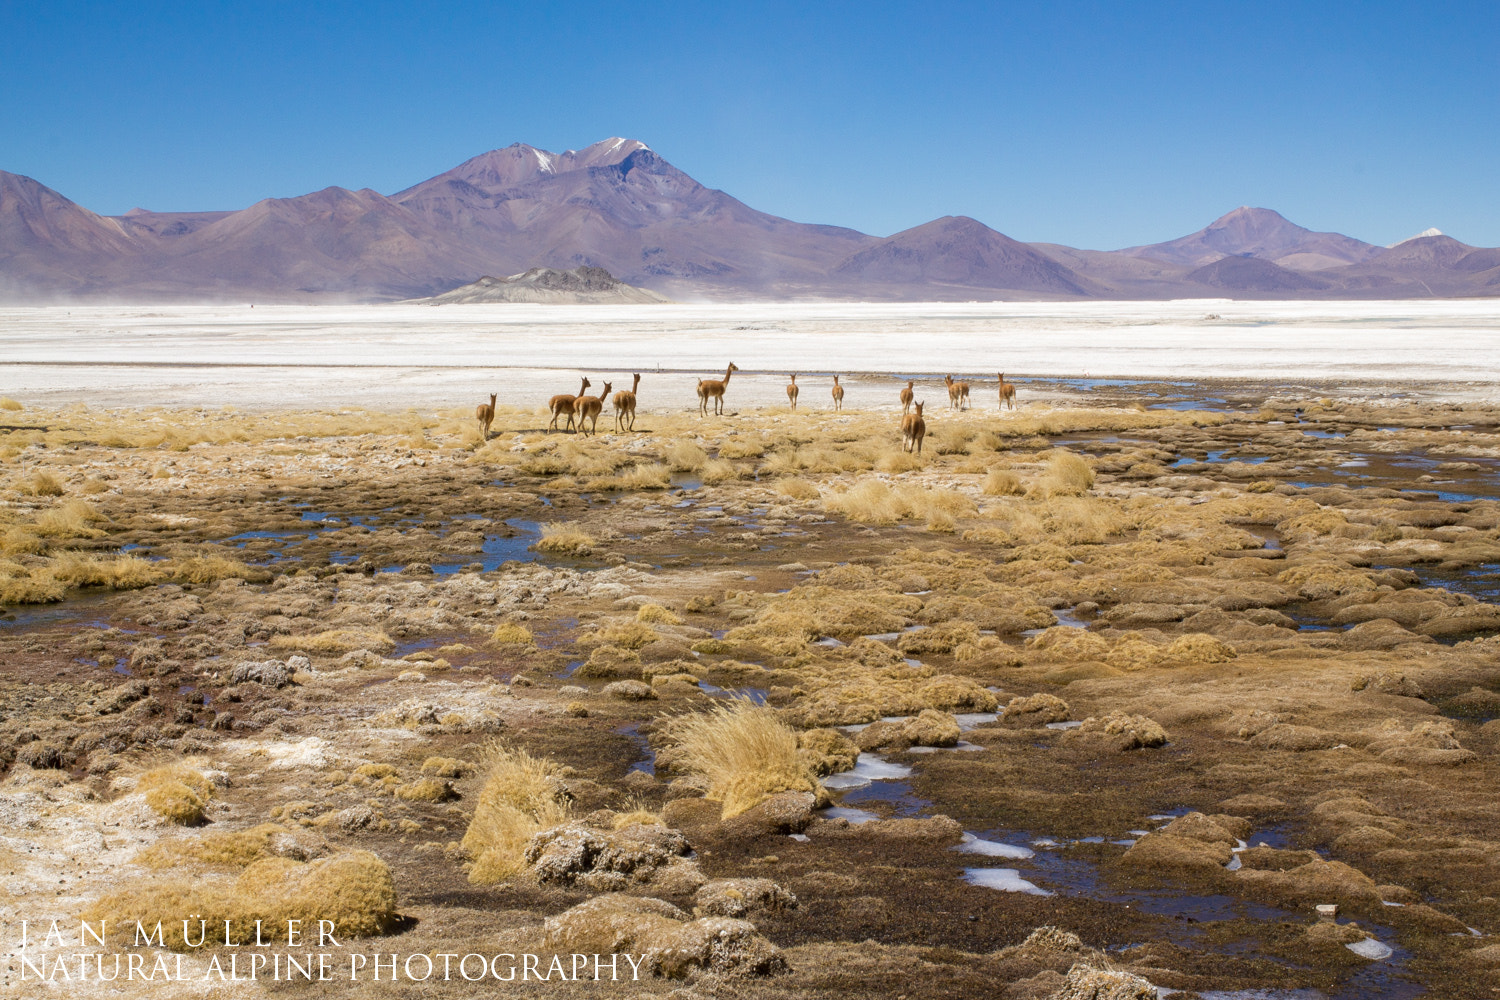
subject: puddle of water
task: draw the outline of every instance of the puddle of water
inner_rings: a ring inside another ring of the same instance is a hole
[[[878,819],[877,815],[871,812],[856,808],[836,806],[831,806],[819,811],[824,818],[832,820],[843,819],[853,824],[860,824]]]
[[[713,685],[705,681],[698,681],[698,687],[708,695],[718,697],[745,698],[757,705],[765,705],[769,689],[751,687],[727,689]]]
[[[957,722],[961,731],[968,731],[985,724],[996,721],[1002,713],[998,712],[988,713],[965,713],[955,714],[954,718]]]
[[[655,776],[655,752],[651,747],[647,738],[639,733],[639,723],[634,723],[617,728],[614,732],[626,736],[634,744],[638,752],[644,759],[636,761],[629,766],[628,771],[640,771]]]
[[[518,533],[511,537],[493,535],[485,537],[481,552],[457,556],[432,563],[435,574],[448,575],[475,563],[482,565],[484,573],[496,570],[507,561],[526,562],[543,561],[560,564],[575,561],[550,557],[543,553],[535,551],[532,547],[541,536],[541,526],[539,522],[521,519],[514,519],[504,522]]]
[[[1046,728],[1050,730],[1068,730],[1078,728],[1082,726],[1082,721],[1071,721],[1055,722],[1046,724]]]
[[[983,751],[988,748],[961,740],[955,746],[941,747],[917,746],[909,748],[907,752],[917,754],[923,754],[950,751],[962,752]]]

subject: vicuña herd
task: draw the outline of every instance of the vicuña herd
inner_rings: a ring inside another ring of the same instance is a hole
[[[597,434],[597,423],[607,401],[611,400],[612,382],[605,382],[598,396],[585,395],[592,382],[583,376],[578,394],[561,394],[551,397],[548,406],[552,417],[547,429],[580,432],[586,436]],[[923,402],[915,399],[915,379],[908,379],[898,395],[902,410],[902,450],[920,454],[926,431]],[[721,379],[698,379],[697,388],[700,415],[707,416],[711,404],[715,415],[723,415],[724,398],[732,376],[740,368],[731,361]],[[632,388],[612,393],[616,432],[634,432],[637,398],[641,375],[632,374]],[[955,380],[951,374],[943,376],[951,408],[961,410],[969,406],[970,386],[968,382]],[[477,405],[475,414],[483,440],[488,441],[496,413],[496,394],[490,394],[488,403]],[[1001,409],[1015,409],[1016,386],[1005,379],[1002,371],[998,377],[998,401]],[[790,410],[796,412],[800,390],[795,373],[790,373],[785,389]],[[842,411],[845,393],[837,375],[832,375],[831,395],[834,412]],[[561,429],[557,425],[564,416],[568,419]]]

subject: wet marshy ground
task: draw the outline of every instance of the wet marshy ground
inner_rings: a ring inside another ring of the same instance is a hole
[[[11,894],[86,862],[90,871],[30,919],[73,914],[132,871],[139,846],[180,832],[125,813],[138,760],[191,759],[226,775],[205,831],[271,822],[385,859],[411,916],[400,950],[435,950],[464,921],[479,934],[519,932],[591,896],[521,880],[472,886],[461,842],[480,790],[483,748],[500,739],[561,763],[573,815],[656,812],[682,830],[709,878],[765,878],[797,894],[799,907],[750,915],[792,972],[740,983],[746,996],[864,996],[923,976],[932,996],[1041,996],[1076,957],[1015,952],[1036,927],[1057,926],[1167,991],[1248,998],[1480,997],[1499,989],[1500,817],[1493,796],[1500,728],[1500,411],[1366,398],[1322,399],[1284,387],[1079,380],[1050,385],[1077,405],[952,413],[933,406],[922,459],[896,451],[890,414],[797,415],[770,409],[713,421],[661,417],[649,433],[591,438],[533,433],[533,415],[513,414],[486,443],[454,417],[387,437],[205,442],[174,450],[10,435],[0,563],[10,598],[0,615],[7,807],[4,849],[20,858]],[[818,752],[823,801],[797,830],[722,820],[661,742],[666,719],[738,698],[771,707]],[[108,822],[132,824],[135,847],[43,848],[41,839]],[[447,792],[428,800],[406,792],[434,759],[458,761]],[[35,831],[11,820],[43,793],[59,805]],[[692,909],[692,892],[647,882],[629,889]],[[1320,928],[1315,905],[1338,904],[1338,929]],[[291,679],[245,666],[299,661]],[[830,957],[866,941],[848,969]]]

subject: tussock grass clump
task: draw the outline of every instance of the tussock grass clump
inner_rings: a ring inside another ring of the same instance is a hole
[[[853,521],[884,525],[894,524],[903,519],[926,518],[929,528],[953,530],[954,517],[973,515],[978,507],[969,496],[955,490],[937,488],[929,489],[904,484],[893,487],[877,479],[865,479],[845,492],[824,497],[823,503],[826,510],[841,514]]]
[[[501,623],[494,630],[489,641],[496,644],[531,647],[535,645],[534,635],[523,625],[512,623]]]
[[[46,569],[31,570],[16,563],[0,560],[0,605],[49,603],[62,600],[66,590],[65,585],[56,579]]]
[[[813,500],[820,499],[822,495],[818,487],[808,480],[795,478],[785,478],[777,481],[776,489],[779,494],[795,500]]]
[[[355,851],[305,863],[276,856],[253,861],[235,880],[157,880],[109,894],[90,907],[83,919],[107,919],[120,935],[132,933],[136,922],[150,929],[159,922],[168,948],[180,952],[212,945],[228,924],[228,934],[237,941],[253,940],[258,921],[262,927],[286,927],[289,920],[302,920],[304,928],[317,928],[317,920],[332,920],[342,936],[363,937],[385,933],[398,923],[396,890],[389,867],[371,852]]]
[[[603,642],[632,650],[638,650],[659,638],[659,634],[641,619],[635,620],[617,620],[608,624],[596,634]]]
[[[440,777],[456,779],[466,777],[473,773],[475,767],[469,762],[461,759],[438,756],[430,756],[424,760],[421,766],[421,773]]]
[[[159,565],[135,556],[104,557],[84,555],[76,552],[64,552],[52,559],[49,568],[54,578],[70,587],[101,587],[117,590],[137,589],[160,582],[167,576]]]
[[[668,448],[665,456],[667,465],[673,472],[693,472],[703,467],[709,459],[707,452],[695,442],[690,440],[678,440]]]
[[[63,484],[57,478],[47,471],[43,470],[36,473],[27,480],[22,487],[23,492],[32,496],[61,496],[65,492]]]
[[[741,477],[740,471],[732,462],[722,459],[712,459],[705,463],[701,470],[700,475],[704,483],[711,485],[735,481]]]
[[[222,869],[241,870],[260,860],[274,856],[273,841],[288,832],[286,827],[267,823],[244,830],[230,832],[209,831],[197,836],[164,840],[145,849],[133,860],[152,869],[172,869],[187,863]]]
[[[532,546],[536,551],[557,554],[583,556],[591,555],[598,543],[593,537],[575,524],[565,523],[549,523],[542,526],[542,537]]]
[[[767,442],[758,438],[750,438],[731,436],[722,442],[717,450],[720,458],[729,459],[759,458],[764,454],[768,446]]]
[[[494,884],[514,875],[525,867],[524,851],[527,843],[534,834],[567,822],[569,809],[558,766],[552,761],[531,756],[521,749],[494,744],[486,752],[487,779],[478,797],[474,815],[462,841],[462,847],[474,861],[468,877],[475,884]]]
[[[893,474],[913,471],[923,468],[925,464],[920,455],[899,450],[889,450],[882,453],[875,461],[873,466],[877,471]]]
[[[684,621],[680,617],[665,607],[655,604],[644,604],[637,611],[636,620],[643,623],[652,624],[681,625]]]
[[[586,488],[593,491],[625,491],[667,489],[670,485],[670,471],[666,465],[659,463],[643,463],[629,466],[615,475],[593,479],[587,482]]]
[[[1043,474],[1032,484],[1031,491],[1033,495],[1043,498],[1058,496],[1079,496],[1087,492],[1094,485],[1094,473],[1087,460],[1071,452],[1060,449],[1049,454]]]
[[[806,759],[798,753],[797,733],[780,720],[775,710],[740,699],[707,711],[678,717],[664,722],[660,730],[663,742],[671,747],[670,760],[675,768],[705,777],[711,784],[706,798],[723,803],[723,818],[735,817],[758,804],[771,795],[783,791],[808,791],[817,794],[822,790]]]
[[[173,763],[149,769],[143,772],[138,779],[137,790],[144,793],[147,805],[156,813],[171,822],[183,825],[197,825],[205,819],[206,809],[214,791],[212,783],[201,771],[181,763]]]
[[[165,563],[164,567],[175,580],[196,584],[204,584],[226,579],[241,579],[249,581],[259,581],[269,578],[268,571],[255,569],[238,559],[219,554],[205,554],[175,557]]]
[[[46,547],[46,542],[30,530],[19,526],[12,526],[6,530],[4,534],[0,536],[0,553],[8,555],[22,555],[42,552]]]
[[[0,398],[0,410],[13,411],[20,411],[24,409],[23,404],[12,398],[8,397]]]
[[[399,799],[406,801],[439,803],[453,800],[460,797],[453,787],[450,781],[434,777],[424,777],[397,787],[393,794]]]
[[[982,485],[982,491],[985,495],[996,496],[1019,495],[1023,490],[1019,477],[1014,473],[1005,469],[990,469]]]
[[[107,519],[85,501],[71,500],[40,514],[34,519],[33,530],[39,535],[50,538],[93,538],[100,537],[105,533],[91,525]]]
[[[289,649],[318,654],[338,654],[363,649],[379,653],[387,652],[395,648],[395,641],[381,630],[345,628],[328,630],[313,635],[273,635],[267,645],[273,649]]]

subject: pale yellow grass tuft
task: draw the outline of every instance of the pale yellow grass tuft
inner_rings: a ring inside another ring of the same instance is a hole
[[[57,478],[47,471],[39,471],[23,484],[23,492],[33,496],[61,496],[65,491],[63,485]]]
[[[101,587],[117,590],[137,589],[160,582],[167,576],[157,564],[132,555],[113,557],[91,556],[69,551],[61,553],[52,559],[49,568],[54,577],[67,585],[75,587]]]
[[[666,450],[666,461],[671,470],[677,472],[693,472],[703,467],[709,457],[706,451],[695,442],[690,440],[677,440]]]
[[[707,799],[722,802],[724,819],[743,813],[776,792],[797,791],[822,792],[817,779],[798,751],[797,733],[779,719],[774,709],[737,699],[706,712],[684,715],[662,723],[662,740],[672,747],[671,756],[674,767],[705,777],[710,783]]]
[[[25,408],[19,401],[9,397],[4,397],[0,399],[0,410],[13,411],[19,411]]]
[[[566,822],[569,815],[557,765],[549,760],[532,757],[523,750],[496,744],[486,751],[487,778],[478,798],[474,814],[462,842],[462,847],[474,861],[468,877],[474,884],[493,884],[515,875],[525,867],[524,850],[532,835]]]
[[[502,623],[496,627],[491,637],[491,642],[502,645],[513,645],[531,647],[535,644],[533,635],[525,626],[513,623]]]
[[[532,546],[536,551],[564,555],[586,556],[591,554],[598,543],[592,536],[574,524],[566,523],[549,523],[542,526],[542,537]]]
[[[815,484],[805,479],[791,478],[785,478],[777,481],[776,486],[777,492],[784,496],[798,500],[813,500],[821,498],[821,492]]]
[[[159,879],[109,894],[90,907],[83,918],[91,921],[106,920],[127,943],[136,923],[148,928],[162,927],[164,944],[173,951],[190,951],[213,944],[216,936],[227,932],[233,940],[252,941],[258,927],[288,927],[288,921],[299,920],[308,932],[318,927],[318,920],[332,920],[340,934],[359,938],[383,933],[398,924],[396,888],[389,867],[370,851],[353,851],[305,863],[281,857],[266,857],[249,864],[236,879]]]
[[[670,471],[667,466],[659,463],[635,464],[623,469],[615,475],[592,479],[586,483],[586,489],[600,491],[622,491],[667,489],[670,485]]]
[[[1094,473],[1087,460],[1071,452],[1060,449],[1049,454],[1043,474],[1032,484],[1031,493],[1044,499],[1056,496],[1077,496],[1085,493],[1094,485]]]
[[[395,648],[395,642],[384,632],[379,630],[346,628],[329,630],[311,635],[273,635],[267,645],[273,649],[289,649],[321,654],[336,654],[362,649],[374,652],[387,652]]]
[[[173,763],[152,768],[142,773],[138,779],[137,790],[144,793],[147,805],[156,813],[171,822],[183,825],[196,825],[204,821],[208,803],[213,797],[213,785],[201,771],[181,763]]]
[[[1023,491],[1019,478],[1011,471],[1003,469],[991,469],[984,480],[982,491],[985,495],[998,496],[1018,495]]]
[[[933,530],[953,530],[956,517],[973,515],[977,509],[975,502],[963,493],[947,489],[930,489],[903,484],[892,487],[877,479],[865,479],[845,492],[824,496],[823,503],[825,509],[861,523],[889,525],[905,519],[925,519]]]
[[[668,609],[656,604],[644,604],[638,609],[636,618],[638,622],[653,624],[682,625],[684,620]]]

